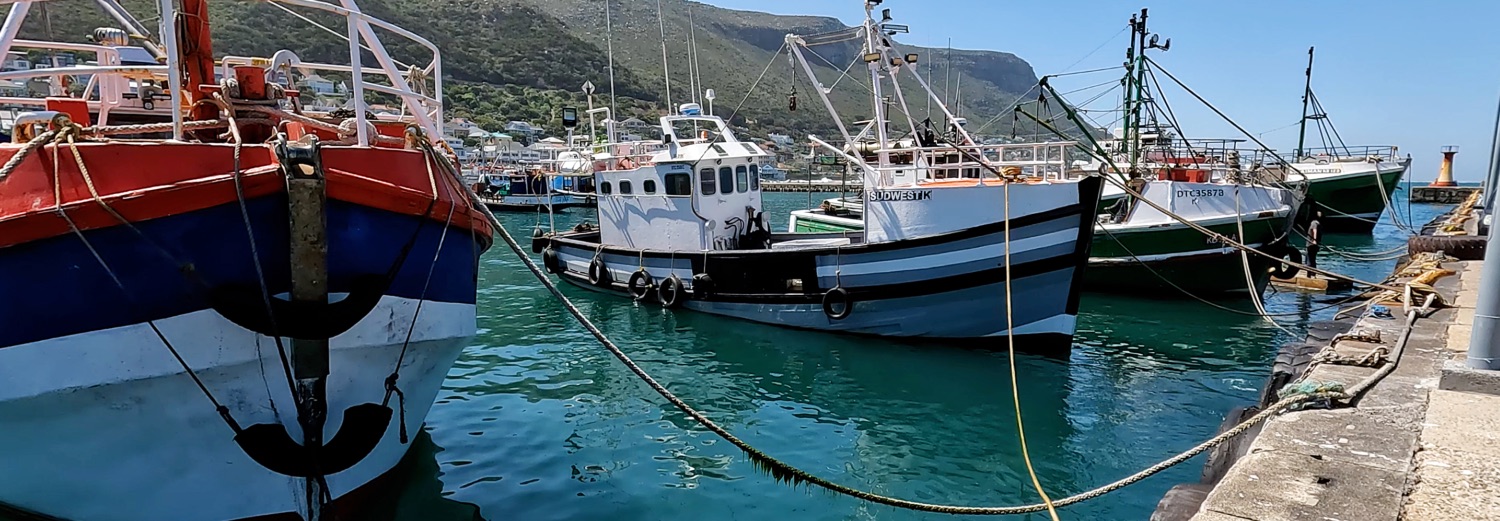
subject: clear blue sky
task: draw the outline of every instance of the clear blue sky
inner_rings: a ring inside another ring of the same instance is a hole
[[[1013,53],[1029,62],[1039,75],[1120,65],[1128,37],[1120,32],[1131,14],[1150,7],[1149,29],[1173,40],[1171,50],[1152,57],[1254,134],[1273,130],[1298,122],[1307,46],[1317,47],[1313,87],[1347,144],[1395,144],[1415,158],[1409,176],[1421,183],[1436,176],[1440,145],[1460,145],[1456,171],[1460,181],[1480,181],[1487,166],[1500,89],[1500,1],[1302,0],[1221,1],[1163,0],[1141,3],[1100,0],[1070,0],[1061,3],[990,0],[888,0],[880,7],[892,9],[896,23],[910,24],[912,33],[898,36],[903,42],[942,48],[951,37],[954,48],[999,50]],[[776,13],[834,16],[853,26],[864,14],[857,0],[705,0],[716,6]],[[1190,137],[1231,137],[1232,129],[1184,93],[1168,89],[1167,95]],[[1261,139],[1278,150],[1296,147],[1296,126],[1262,135]],[[1094,75],[1058,79],[1059,90],[1102,82],[1106,77]]]

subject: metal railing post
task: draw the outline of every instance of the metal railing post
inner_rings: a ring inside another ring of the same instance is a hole
[[[161,25],[162,43],[167,56],[167,75],[170,92],[169,101],[172,105],[171,109],[173,129],[173,140],[183,140],[183,125],[182,102],[183,91],[180,58],[175,19],[175,2],[171,0],[159,0],[159,11],[162,16]]]
[[[355,112],[357,141],[359,146],[368,146],[369,140],[367,128],[364,88],[364,74],[362,63],[361,35],[358,29],[359,24],[357,19],[353,14],[346,15],[347,29],[350,46],[351,79],[353,95],[353,108]],[[162,0],[168,2],[172,0]]]

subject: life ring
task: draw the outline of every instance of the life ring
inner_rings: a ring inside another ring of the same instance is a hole
[[[664,308],[674,308],[681,304],[682,290],[682,282],[677,275],[672,274],[662,280],[657,288],[657,298]]]
[[[556,275],[560,275],[564,271],[558,253],[549,245],[543,249],[541,253],[544,266],[548,272]]]
[[[825,313],[830,319],[837,320],[841,320],[847,317],[852,313],[854,302],[850,296],[848,291],[840,286],[835,286],[824,294],[822,300],[822,306]],[[842,309],[835,311],[835,307],[842,304]]]
[[[600,257],[596,256],[591,262],[589,266],[588,277],[589,282],[596,286],[609,286],[612,282],[611,277],[609,272],[602,261]]]
[[[1279,262],[1271,268],[1271,275],[1276,278],[1283,279],[1289,279],[1295,277],[1301,269],[1285,262]],[[1301,254],[1296,248],[1286,247],[1283,257],[1292,263],[1301,264],[1303,259]]]
[[[632,274],[627,283],[627,289],[635,301],[643,301],[650,295],[654,282],[652,278],[643,267]]]
[[[694,296],[700,299],[706,298],[711,295],[714,287],[714,281],[707,273],[700,273],[693,276],[694,284],[692,290]]]

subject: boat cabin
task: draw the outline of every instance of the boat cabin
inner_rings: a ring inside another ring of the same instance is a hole
[[[659,122],[663,137],[660,143],[636,143],[610,144],[594,156],[601,242],[606,245],[655,250],[720,250],[741,248],[743,239],[758,231],[765,231],[764,218],[761,214],[760,165],[773,156],[754,143],[739,140],[720,117],[702,115],[696,104],[684,104],[679,115],[663,117]]]

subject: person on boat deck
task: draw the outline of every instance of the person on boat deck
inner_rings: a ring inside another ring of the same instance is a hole
[[[1319,221],[1322,217],[1321,211],[1317,211],[1308,226],[1307,241],[1307,265],[1313,268],[1317,267],[1316,257],[1320,247],[1321,234]]]
[[[1133,206],[1135,197],[1129,192],[1140,193],[1145,189],[1147,182],[1142,176],[1139,170],[1132,169],[1126,182],[1125,185],[1128,190],[1127,194],[1106,210],[1112,217],[1114,222],[1122,222],[1129,216],[1129,211]]]

